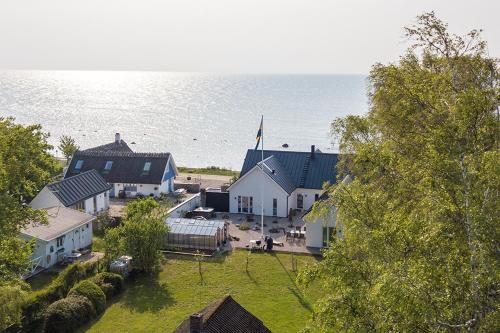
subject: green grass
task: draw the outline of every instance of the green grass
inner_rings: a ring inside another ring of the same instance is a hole
[[[197,262],[191,257],[169,257],[158,276],[140,276],[129,282],[127,289],[110,304],[104,314],[96,321],[83,328],[80,332],[171,332],[188,316],[227,294],[231,294],[240,304],[263,321],[274,332],[296,332],[305,327],[312,314],[312,304],[319,295],[319,288],[311,288],[304,292],[295,282],[296,274],[291,271],[291,254],[278,254],[256,253],[250,255],[249,272],[245,271],[247,251],[237,250],[230,254],[215,258],[206,259],[202,264],[203,284],[199,275]],[[317,259],[311,256],[296,256],[299,268],[303,268],[307,263],[313,264]]]
[[[239,173],[240,172],[227,169],[211,166],[212,167],[200,168],[178,167],[178,171],[182,173],[204,174],[207,175],[217,175],[234,177],[239,175]]]
[[[31,287],[32,291],[37,291],[42,289],[49,285],[58,275],[58,272],[53,270],[47,270],[42,272],[41,272],[34,276],[30,278],[26,281]]]

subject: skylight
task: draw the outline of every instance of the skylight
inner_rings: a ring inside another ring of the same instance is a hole
[[[109,171],[111,170],[113,163],[113,161],[107,161],[105,165],[104,170]]]
[[[145,162],[143,170],[144,172],[148,172],[150,171],[151,163],[152,162]]]
[[[83,162],[83,160],[78,160],[75,165],[75,170],[80,171],[83,165],[84,160]]]

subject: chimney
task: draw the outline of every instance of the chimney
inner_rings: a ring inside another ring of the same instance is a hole
[[[202,329],[202,326],[203,318],[202,314],[197,313],[190,315],[189,321],[190,329],[190,333],[200,333]]]
[[[311,159],[314,159],[315,157],[315,145],[311,145],[311,151],[310,155]]]
[[[120,133],[115,133],[115,142],[117,143],[121,143]]]
[[[201,207],[206,207],[206,190],[205,188],[201,188],[200,191],[200,203]]]

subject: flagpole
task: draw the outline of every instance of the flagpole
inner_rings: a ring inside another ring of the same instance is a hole
[[[263,240],[264,236],[264,186],[264,177],[261,182],[261,237]],[[261,161],[262,173],[264,173],[264,167],[263,163],[264,157],[264,140],[263,119],[263,114],[261,120],[262,125],[261,142]]]

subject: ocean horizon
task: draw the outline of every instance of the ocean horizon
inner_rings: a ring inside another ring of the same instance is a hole
[[[44,132],[50,132],[49,143],[55,146],[54,155],[61,156],[57,148],[60,135],[69,135],[75,138],[78,145],[83,149],[113,141],[117,131],[135,152],[172,152],[177,165],[193,167],[217,166],[236,170],[240,169],[247,149],[255,148],[255,137],[262,114],[264,118],[264,149],[308,151],[313,144],[323,152],[336,152],[329,132],[331,120],[351,114],[362,115],[368,111],[365,75],[299,74],[236,74],[106,71],[50,71],[6,70],[0,72],[0,117],[13,117],[21,124],[42,124]],[[290,148],[281,148],[286,143]]]

